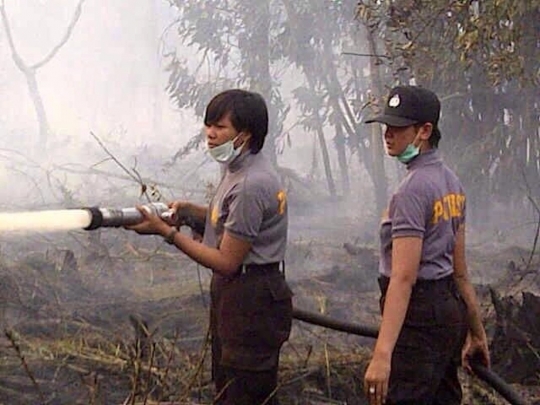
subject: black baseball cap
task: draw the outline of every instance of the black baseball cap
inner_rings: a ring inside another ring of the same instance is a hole
[[[396,86],[389,93],[383,114],[367,119],[365,123],[379,122],[390,126],[403,127],[420,123],[432,123],[436,128],[440,114],[440,102],[436,94],[429,90],[419,86]]]

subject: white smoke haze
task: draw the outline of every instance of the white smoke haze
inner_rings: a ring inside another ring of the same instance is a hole
[[[116,157],[129,171],[136,171],[149,184],[154,184],[165,200],[192,197],[201,201],[205,195],[204,185],[208,182],[215,183],[220,175],[217,165],[207,159],[202,148],[179,159],[171,166],[165,166],[177,151],[189,142],[202,128],[202,120],[189,110],[180,110],[173,104],[165,90],[168,74],[165,70],[164,52],[174,50],[193,66],[199,64],[201,54],[180,43],[175,30],[169,28],[179,16],[167,2],[156,0],[120,1],[88,1],[82,2],[82,11],[70,37],[51,60],[37,71],[36,79],[48,119],[50,130],[47,152],[35,150],[38,139],[39,126],[25,78],[12,59],[6,36],[0,35],[1,76],[0,81],[0,161],[0,208],[4,211],[18,211],[26,209],[71,208],[75,206],[132,204],[140,199],[140,187],[110,156]],[[9,1],[4,3],[13,39],[22,59],[29,65],[39,62],[59,43],[73,17],[78,1]],[[291,90],[302,76],[294,69],[288,68],[282,76],[283,100],[293,106],[283,130],[290,130],[291,144],[281,139],[279,163],[309,178],[323,174],[316,137],[295,124],[296,114]],[[353,178],[353,190],[368,190],[373,186],[365,179]],[[201,81],[211,77],[212,69],[202,69]],[[371,192],[353,193],[364,201]],[[334,149],[330,147],[332,163],[337,171]],[[330,130],[325,135],[330,146],[334,135]],[[353,201],[347,212],[352,213],[357,201]],[[321,177],[321,190],[324,194],[324,181]]]
[[[203,121],[190,109],[179,109],[166,92],[169,75],[165,54],[175,52],[191,69],[205,62],[198,74],[198,80],[235,79],[235,71],[221,71],[194,46],[182,42],[177,31],[178,10],[163,0],[106,1],[90,0],[3,0],[15,47],[23,61],[30,66],[43,60],[63,38],[78,5],[82,3],[80,15],[67,41],[50,60],[36,71],[36,80],[50,128],[46,151],[36,148],[39,140],[39,125],[25,76],[15,65],[3,25],[0,41],[0,211],[10,211],[71,208],[81,206],[130,206],[141,199],[140,179],[160,199],[188,198],[203,202],[208,195],[206,186],[219,180],[218,166],[205,157],[203,146],[174,160],[174,155],[200,132]],[[278,163],[305,180],[309,191],[318,190],[316,201],[300,201],[301,212],[293,212],[291,220],[294,226],[318,229],[343,226],[344,239],[351,232],[371,241],[375,239],[379,214],[375,208],[374,185],[353,148],[347,148],[351,192],[345,196],[334,144],[335,133],[332,125],[325,125],[324,132],[337,191],[337,201],[329,199],[320,147],[315,131],[307,131],[298,121],[301,112],[293,94],[294,89],[307,81],[299,66],[279,64],[273,66],[283,103],[291,108],[284,122],[282,137],[278,138]],[[347,51],[368,52],[360,31],[334,53],[339,78],[348,74],[346,61],[356,57],[342,54]],[[370,72],[369,58],[358,57],[359,81],[367,90],[359,100],[348,100],[359,105],[366,103],[371,92],[365,82]],[[404,170],[391,159],[385,159],[390,192]],[[306,185],[295,184],[291,196],[291,206]],[[318,13],[325,13],[325,7],[341,2],[322,2]],[[298,215],[311,213],[314,218],[297,220]],[[357,130],[365,132],[368,141],[370,129],[360,125]],[[531,239],[528,231],[520,234],[526,240]],[[238,51],[232,51],[231,56],[240,60]],[[351,17],[350,26],[359,25]],[[446,135],[443,128],[443,153]]]
[[[162,180],[168,176],[161,167],[200,130],[202,124],[192,111],[182,111],[174,106],[165,91],[167,80],[162,53],[171,46],[166,29],[177,17],[173,8],[163,1],[87,1],[83,3],[81,15],[68,41],[50,61],[38,70],[37,81],[51,130],[47,154],[33,153],[38,137],[38,123],[25,78],[15,65],[5,35],[0,35],[0,134],[0,179],[2,186],[0,205],[6,209],[31,205],[38,206],[58,203],[58,187],[62,184],[86,204],[105,197],[110,191],[105,177],[80,174],[90,167],[119,175],[125,175],[117,164],[112,161],[90,132],[100,139],[110,152],[129,168],[146,165],[140,174]],[[8,0],[5,5],[15,45],[24,61],[30,65],[42,60],[60,41],[74,13],[77,1],[25,1]],[[186,167],[196,166],[206,161],[200,152],[186,158]],[[296,155],[294,160],[305,167],[310,163]],[[189,170],[179,161],[172,170]],[[144,160],[145,154],[152,162],[136,162],[134,156]],[[205,171],[214,173],[216,168],[212,163]],[[153,165],[155,171],[149,172],[148,164]],[[42,183],[45,178],[52,184]]]
[[[0,200],[3,207],[58,203],[55,189],[63,183],[68,191],[72,191],[82,200],[105,196],[109,190],[105,185],[106,181],[94,183],[82,172],[91,168],[124,175],[118,166],[104,161],[109,157],[90,133],[95,134],[112,153],[129,168],[135,167],[133,156],[138,155],[146,148],[156,160],[156,166],[172,156],[201,126],[192,114],[174,108],[164,90],[167,76],[163,69],[161,35],[174,18],[174,9],[159,1],[85,1],[83,5],[81,15],[68,41],[50,61],[38,70],[36,78],[51,130],[47,154],[33,153],[38,137],[38,124],[24,75],[18,70],[12,59],[6,36],[0,35],[1,78],[0,83],[0,145],[2,190]],[[65,33],[78,1],[10,1],[5,6],[14,41],[22,59],[29,64],[40,62],[59,42]],[[141,176],[159,174],[142,172]],[[52,184],[44,184],[42,179],[48,179]]]
[[[64,395],[74,395],[64,403],[78,403],[88,396],[72,387],[92,391],[86,380],[94,378],[112,397],[87,403],[126,403],[130,374],[123,362],[102,366],[79,354],[95,345],[92,355],[110,350],[110,359],[125,360],[133,342],[133,328],[127,314],[142,314],[149,323],[156,342],[165,336],[178,351],[168,360],[163,385],[183,390],[187,368],[180,366],[176,375],[168,365],[183,359],[182,350],[202,349],[205,335],[210,272],[156,236],[144,237],[120,227],[83,231],[91,219],[88,207],[125,208],[152,201],[188,200],[207,203],[220,178],[220,167],[205,153],[200,112],[215,92],[237,86],[273,94],[268,100],[283,127],[267,138],[265,154],[276,144],[278,165],[288,192],[290,227],[285,271],[295,294],[295,306],[343,320],[376,324],[379,320],[377,275],[379,226],[382,194],[391,195],[406,169],[394,158],[375,159],[384,152],[374,147],[380,139],[377,125],[362,125],[363,119],[376,111],[382,91],[398,83],[414,83],[412,69],[400,67],[403,54],[394,59],[383,43],[395,39],[398,48],[404,29],[417,30],[415,39],[434,38],[446,21],[424,27],[390,25],[390,20],[424,15],[417,9],[409,16],[407,7],[418,7],[418,1],[359,2],[384,11],[375,36],[380,45],[374,58],[363,19],[355,19],[358,2],[335,0],[182,0],[1,0],[18,56],[29,69],[24,75],[10,47],[8,34],[0,18],[0,333],[6,325],[31,338],[44,339],[27,352],[47,399],[40,402],[29,384],[30,403],[52,402]],[[516,104],[529,93],[505,93],[507,87],[456,89],[443,79],[439,94],[446,97],[443,103],[441,153],[449,165],[478,168],[460,177],[468,182],[467,219],[469,270],[474,283],[497,283],[508,269],[521,270],[538,259],[530,251],[537,230],[539,214],[525,191],[514,196],[516,178],[499,174],[516,167],[519,154],[508,153],[519,149],[526,116]],[[307,353],[299,382],[316,378],[330,391],[330,370],[334,382],[334,354],[348,361],[358,341],[327,331],[306,332],[294,323],[299,334],[291,339],[295,360]],[[12,384],[11,373],[31,382],[2,333],[0,348],[14,356],[0,366],[0,389]],[[189,75],[176,90],[193,104],[181,109],[168,91],[172,54]],[[35,71],[36,92],[29,91],[30,71],[60,45],[80,6],[80,13],[65,43]],[[40,95],[50,132],[43,146],[34,95]],[[307,365],[322,344],[326,360],[320,380]],[[181,36],[196,25],[209,49]],[[499,134],[480,115],[495,117],[506,101]],[[526,146],[531,161],[538,161],[537,142]],[[268,38],[257,37],[263,22],[269,22]],[[71,350],[71,338],[80,353],[62,352],[64,346]],[[490,105],[488,96],[507,96]],[[470,120],[470,132],[457,128]],[[537,177],[529,181],[538,194]],[[47,345],[58,336],[62,344]],[[26,394],[25,389],[14,390],[13,395]],[[49,368],[37,368],[39,359]],[[538,106],[538,96],[528,104]],[[381,84],[373,78],[381,72]],[[107,374],[108,366],[119,372]],[[499,150],[493,145],[503,139]]]

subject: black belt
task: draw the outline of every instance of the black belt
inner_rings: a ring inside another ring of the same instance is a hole
[[[285,264],[282,260],[282,262],[276,262],[264,264],[245,264],[241,265],[238,274],[270,274],[278,272],[283,274],[285,271]]]
[[[429,279],[417,279],[413,287],[413,292],[422,292],[429,291],[434,292],[438,290],[452,290],[456,289],[456,285],[452,274],[442,278],[433,280]],[[380,288],[383,293],[386,293],[390,280],[389,277],[381,275],[378,280]]]

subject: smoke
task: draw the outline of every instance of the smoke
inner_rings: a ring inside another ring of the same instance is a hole
[[[37,79],[53,134],[52,138],[56,146],[74,142],[84,145],[89,138],[88,130],[108,136],[111,142],[125,142],[128,137],[135,145],[151,138],[154,142],[165,141],[166,137],[155,130],[163,123],[163,132],[170,136],[179,123],[179,113],[167,107],[168,101],[163,91],[166,76],[161,65],[160,44],[160,34],[174,17],[172,9],[162,2],[137,0],[129,3],[113,0],[105,5],[87,0],[83,5],[81,15],[69,39],[50,62],[40,68]],[[12,30],[12,35],[23,60],[30,65],[41,61],[60,41],[71,19],[78,1],[66,1],[28,2],[22,1],[6,2],[6,10]],[[12,131],[18,130],[26,132],[18,141],[28,143],[32,142],[31,132],[35,131],[35,115],[24,78],[11,59],[5,35],[1,35],[1,50],[7,79],[2,84],[2,118]],[[15,104],[8,100],[19,100]]]
[[[157,170],[139,166],[134,157],[148,151],[152,158],[163,163],[198,131],[199,125],[191,113],[175,109],[164,90],[167,78],[162,61],[162,34],[175,17],[174,10],[166,2],[138,0],[127,2],[114,0],[106,2],[84,1],[79,18],[68,40],[49,61],[36,71],[37,90],[42,99],[50,129],[46,148],[39,144],[38,121],[25,75],[16,67],[2,26],[0,38],[1,77],[0,82],[0,155],[0,205],[7,206],[16,199],[18,204],[40,206],[66,201],[62,193],[71,193],[79,200],[108,194],[113,187],[126,187],[126,183],[111,181],[104,175],[101,184],[86,172],[91,168],[117,175],[125,175],[89,133],[94,132],[118,159],[131,169],[138,168],[143,176],[158,174]],[[22,60],[29,66],[40,62],[61,42],[80,0],[60,1],[5,1],[5,9],[15,46]],[[94,189],[87,193],[81,191],[91,183]]]
[[[205,202],[207,185],[219,182],[219,169],[207,161],[199,148],[168,166],[175,154],[199,133],[202,124],[191,109],[178,109],[165,90],[169,75],[165,53],[175,51],[192,68],[200,67],[197,78],[218,78],[220,84],[237,80],[231,67],[222,70],[218,63],[180,40],[180,32],[170,28],[179,17],[179,11],[166,1],[146,0],[97,2],[88,0],[82,3],[81,14],[68,40],[49,61],[37,70],[36,81],[50,127],[50,135],[46,149],[38,145],[38,121],[25,76],[15,65],[3,26],[0,39],[0,209],[10,210],[77,207],[83,205],[126,206],[141,200],[183,198]],[[281,135],[277,140],[281,153],[278,157],[279,164],[294,175],[288,177],[291,206],[300,207],[299,214],[310,213],[315,219],[291,217],[292,226],[300,230],[311,224],[309,234],[324,228],[318,218],[353,219],[374,228],[379,214],[374,207],[374,186],[364,165],[369,157],[347,144],[346,157],[350,175],[350,190],[345,193],[335,146],[337,134],[332,123],[336,115],[323,123],[331,170],[338,189],[336,199],[329,198],[319,138],[313,129],[313,122],[300,118],[302,113],[293,91],[301,84],[308,88],[302,69],[305,49],[299,49],[297,64],[277,65],[279,90],[283,104],[289,107]],[[30,66],[41,61],[59,44],[71,21],[79,0],[4,1],[13,40],[22,60]],[[360,76],[342,85],[366,87],[366,73],[369,69],[369,58],[342,55],[341,51],[365,51],[366,43],[358,33],[349,33],[350,37],[334,54],[339,79],[347,75],[350,61],[354,58]],[[347,118],[350,125],[367,111],[360,107],[369,100],[347,100],[359,115]],[[387,159],[385,164],[392,186],[403,173]],[[337,12],[343,2],[328,2],[316,13]],[[305,98],[321,105],[321,113],[330,108],[332,99],[314,100],[310,93]],[[367,129],[359,125],[356,129],[358,138],[368,141]],[[230,54],[239,59],[242,53],[237,50]],[[351,18],[343,27],[355,25]],[[96,140],[91,133],[101,140],[107,151]],[[274,22],[280,25],[285,14]],[[143,186],[147,189],[147,196],[141,194]],[[356,138],[349,136],[346,142],[353,142]],[[366,234],[362,229],[353,235]],[[281,51],[276,43],[274,51]]]

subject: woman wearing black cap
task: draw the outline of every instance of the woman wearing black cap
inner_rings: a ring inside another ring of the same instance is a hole
[[[372,359],[364,376],[364,389],[371,405],[439,404],[452,405],[461,403],[462,393],[457,372],[461,361],[465,368],[470,369],[468,361],[473,356],[478,356],[487,367],[490,363],[487,339],[481,320],[476,296],[468,275],[465,257],[465,194],[459,178],[442,162],[437,150],[440,134],[437,126],[440,112],[440,102],[433,92],[417,86],[398,86],[390,92],[383,114],[367,121],[385,124],[384,140],[387,153],[407,165],[407,174],[392,197],[381,225],[381,259],[379,267],[380,276],[382,321]]]

